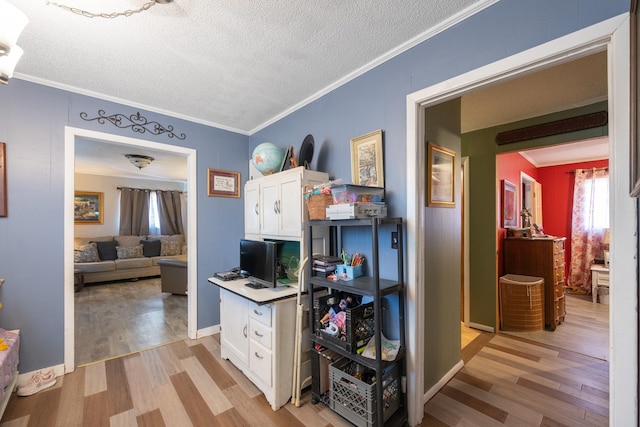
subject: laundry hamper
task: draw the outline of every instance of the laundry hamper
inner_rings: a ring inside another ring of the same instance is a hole
[[[507,331],[532,331],[544,329],[544,279],[540,277],[527,276],[512,274],[508,274],[500,277],[499,284],[500,320],[501,329]]]

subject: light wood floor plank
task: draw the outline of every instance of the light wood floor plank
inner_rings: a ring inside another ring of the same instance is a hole
[[[135,410],[131,410],[127,411],[114,415],[110,417],[110,427],[138,427],[138,422],[136,416]]]
[[[218,424],[215,420],[215,416],[209,408],[203,397],[199,393],[197,388],[191,380],[187,373],[183,372],[171,376],[171,381],[190,419],[194,426],[217,426]]]
[[[199,394],[206,403],[213,414],[217,415],[230,409],[234,406],[231,403],[226,397],[214,380],[210,377],[205,369],[196,357],[192,356],[181,360],[186,372],[197,389]]]
[[[85,376],[84,389],[84,396],[88,396],[94,394],[103,392],[107,390],[107,385],[105,365],[104,362],[98,362],[84,367]]]
[[[107,388],[106,392],[108,397],[110,411],[109,415],[114,415],[128,410],[133,409],[133,403],[124,365],[124,358],[118,358],[105,361],[105,366],[107,382]]]
[[[213,356],[209,350],[202,344],[198,344],[190,347],[192,352],[199,362],[204,368],[212,379],[215,379],[216,384],[221,390],[232,386],[236,384],[235,380],[234,380]]]
[[[193,427],[193,425],[172,383],[168,383],[160,386],[154,387],[153,391],[157,401],[164,420],[166,425],[170,426]]]
[[[265,397],[250,398],[239,385],[238,385],[223,389],[223,392],[228,399],[238,411],[245,421],[247,426],[275,427],[276,426],[263,412],[259,410],[260,406],[256,403],[255,399],[263,398]]]
[[[124,366],[133,404],[135,416],[140,415],[154,410],[158,408],[158,404],[155,399],[154,394],[149,392],[153,387],[152,382],[147,373],[141,355],[135,355],[124,359]]]
[[[162,357],[164,351],[163,347],[158,347],[140,353],[140,357],[142,358],[143,364],[151,381],[152,387],[154,388],[171,383],[165,362],[167,360]],[[177,373],[177,369],[175,368],[173,373]]]

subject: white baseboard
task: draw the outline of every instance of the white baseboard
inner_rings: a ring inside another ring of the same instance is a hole
[[[423,405],[431,399],[439,390],[445,386],[448,381],[452,379],[459,370],[463,368],[464,363],[461,359],[455,366],[433,386],[427,391],[423,397]]]
[[[210,327],[202,329],[197,330],[196,335],[197,339],[202,338],[207,336],[214,335],[220,332],[220,325],[215,325]]]
[[[486,332],[495,333],[495,328],[493,327],[472,322],[470,322],[469,325],[470,328],[472,328],[484,331]]]

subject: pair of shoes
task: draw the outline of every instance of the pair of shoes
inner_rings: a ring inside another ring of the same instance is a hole
[[[39,371],[35,372],[27,383],[26,385],[20,387],[17,392],[17,396],[29,396],[34,394],[42,390],[52,387],[56,383],[56,379],[55,374],[53,369],[49,369],[43,372]]]

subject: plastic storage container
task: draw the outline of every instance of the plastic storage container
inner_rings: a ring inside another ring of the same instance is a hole
[[[528,276],[512,274],[508,274],[501,277],[499,281],[500,311],[500,322],[502,330],[511,331],[531,331],[544,329],[544,279],[540,277]]]
[[[314,299],[315,324],[314,331],[316,335],[351,353],[356,353],[358,348],[362,347],[367,344],[370,338],[374,335],[375,329],[373,302],[363,303],[345,310],[344,328],[337,330],[330,325],[321,321],[333,306],[341,300],[353,295],[345,292],[339,292],[332,294],[320,297]]]
[[[342,185],[332,186],[331,189],[334,204],[345,204],[359,202],[374,202],[378,203],[384,201],[384,188],[380,187],[376,187],[362,186],[350,184],[346,184]]]
[[[599,285],[597,292],[598,297],[601,304],[608,305],[609,305],[609,288],[605,286],[606,287],[600,287]]]

